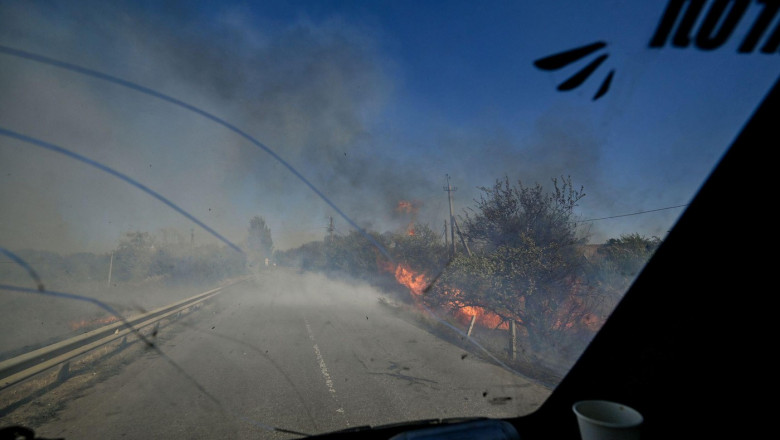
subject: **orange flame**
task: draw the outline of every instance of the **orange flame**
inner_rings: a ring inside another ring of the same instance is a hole
[[[587,307],[583,299],[578,293],[587,287],[580,280],[570,280],[569,284],[570,290],[569,296],[556,311],[557,317],[556,322],[552,325],[553,329],[567,330],[582,329],[593,331],[598,331],[604,323],[605,319],[593,313],[587,312]],[[449,298],[447,306],[452,312],[455,318],[468,327],[473,317],[479,326],[491,329],[509,330],[509,323],[497,314],[478,306],[466,306],[461,300],[462,292],[457,289],[447,289],[446,294]],[[424,290],[428,286],[430,281],[425,273],[418,273],[414,271],[406,264],[396,264],[386,261],[377,260],[377,266],[383,270],[393,273],[398,283],[406,287],[410,292],[418,305]],[[516,316],[512,318],[522,325],[520,317]],[[519,301],[525,301],[522,296]],[[518,330],[523,331],[522,327]]]
[[[417,296],[421,296],[424,290],[428,285],[427,277],[423,274],[417,274],[403,264],[400,264],[395,267],[394,273],[396,280],[401,284],[408,288],[413,295]]]
[[[458,289],[453,289],[451,294],[454,298],[451,305],[454,310],[455,315],[460,321],[466,325],[470,324],[472,318],[476,316],[475,323],[486,328],[508,330],[510,325],[503,320],[500,316],[493,312],[488,311],[481,307],[477,306],[465,306],[456,298],[462,294]]]
[[[416,232],[415,233],[414,225],[416,220],[416,216],[419,210],[419,202],[415,202],[403,200],[399,201],[395,209],[396,211],[401,213],[410,214],[412,218],[407,227],[406,232],[409,236],[414,236]]]
[[[402,200],[403,201],[399,201],[397,207],[396,206],[396,211],[411,214],[415,213],[418,211],[418,207],[413,202]]]
[[[463,306],[457,298],[460,293],[456,288],[448,292],[452,298],[449,305],[450,309],[454,311],[454,315],[467,326],[470,322],[472,317],[476,316],[476,323],[486,328],[508,330],[509,324],[503,320],[500,316],[481,307],[475,306]],[[410,291],[415,299],[419,298],[429,283],[427,276],[423,273],[417,273],[412,270],[405,264],[398,264],[393,270],[392,263],[386,263],[382,265],[384,269],[394,273],[396,280]]]
[[[87,320],[73,321],[69,323],[69,327],[74,331],[78,330],[85,327],[89,327],[99,325],[106,325],[118,321],[118,318],[115,316],[108,316],[108,317],[91,320]]]

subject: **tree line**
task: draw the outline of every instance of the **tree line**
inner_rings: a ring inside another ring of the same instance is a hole
[[[94,282],[117,284],[122,283],[159,282],[169,284],[211,284],[224,279],[244,274],[265,264],[265,258],[271,258],[273,247],[270,231],[262,217],[256,216],[250,220],[246,238],[242,244],[243,254],[224,245],[215,243],[195,244],[193,239],[174,229],[164,229],[155,234],[142,231],[129,231],[124,233],[113,250],[105,253],[83,252],[64,254],[49,251],[27,249],[19,250],[15,253],[31,266],[47,285],[68,286]],[[0,265],[0,277],[4,282],[24,285],[30,282],[29,275],[25,269],[9,261]]]

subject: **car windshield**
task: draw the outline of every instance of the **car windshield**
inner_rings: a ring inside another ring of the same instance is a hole
[[[702,0],[649,2],[395,1],[2,1],[0,14],[0,426],[25,425],[44,437],[290,438],[363,426],[442,418],[524,416],[539,408],[587,347],[780,73],[778,2]]]

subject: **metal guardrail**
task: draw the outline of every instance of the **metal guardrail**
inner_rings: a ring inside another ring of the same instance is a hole
[[[136,330],[147,327],[215,296],[228,286],[245,281],[251,277],[244,277],[230,284],[213,289],[194,296],[128,319],[124,322],[117,322],[21,355],[0,362],[0,390],[10,386],[108,343],[123,337]]]

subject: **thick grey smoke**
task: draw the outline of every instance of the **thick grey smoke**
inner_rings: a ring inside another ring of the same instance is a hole
[[[512,129],[489,123],[462,126],[447,122],[431,127],[421,140],[405,133],[406,127],[387,127],[403,91],[403,71],[384,50],[385,37],[376,30],[336,17],[316,21],[303,16],[290,22],[251,19],[241,7],[227,7],[205,17],[185,5],[162,6],[164,14],[132,5],[116,6],[109,2],[5,4],[0,8],[0,44],[41,54],[118,76],[183,100],[233,123],[278,153],[360,225],[381,231],[405,228],[411,217],[397,210],[399,201],[416,201],[416,219],[437,229],[448,214],[444,174],[453,176],[456,214],[472,204],[480,186],[488,186],[503,176],[548,186],[552,177],[569,175],[590,194],[582,203],[609,209],[616,191],[600,179],[604,140],[586,128],[590,122],[571,109],[549,109],[530,124],[533,137],[520,139]],[[250,217],[261,214],[268,220],[278,249],[323,237],[329,217],[334,215],[338,232],[346,233],[350,228],[323,201],[269,155],[212,122],[153,98],[78,74],[2,55],[0,59],[0,126],[71,149],[132,176],[162,194],[236,243],[244,239]],[[141,192],[84,166],[9,139],[0,139],[3,169],[0,178],[0,235],[8,248],[107,251],[125,231],[173,228],[188,232],[194,226]],[[209,240],[204,232],[195,230],[198,240]]]
[[[251,29],[228,11],[217,21],[219,28],[203,33],[199,22],[180,16],[177,22],[157,23],[139,11],[122,11],[100,3],[93,8],[74,7],[66,11],[9,7],[3,15],[3,43],[104,71],[168,93],[229,120],[271,147],[352,215],[371,219],[375,207],[366,205],[346,190],[377,183],[369,178],[372,158],[352,153],[372,144],[366,124],[377,114],[391,85],[383,64],[367,33],[336,21],[314,24],[302,19],[292,25],[270,30]],[[2,74],[3,104],[0,117],[7,127],[72,149],[125,172],[183,205],[192,213],[240,238],[250,214],[261,213],[276,225],[287,223],[290,217],[325,217],[324,204],[267,154],[204,120],[148,98],[67,72],[4,56]],[[104,224],[99,227],[116,233],[123,228],[155,228],[150,218],[160,219],[158,228],[174,219],[138,194],[67,161],[4,139],[2,152],[5,165],[15,172],[6,172],[3,199],[5,232],[17,237],[11,245],[63,249],[91,239],[71,230],[69,215],[98,224],[103,216],[124,224],[111,228]],[[343,182],[344,160],[352,160],[353,175]],[[52,231],[65,229],[41,242],[39,230]],[[123,198],[120,207],[106,199]]]

